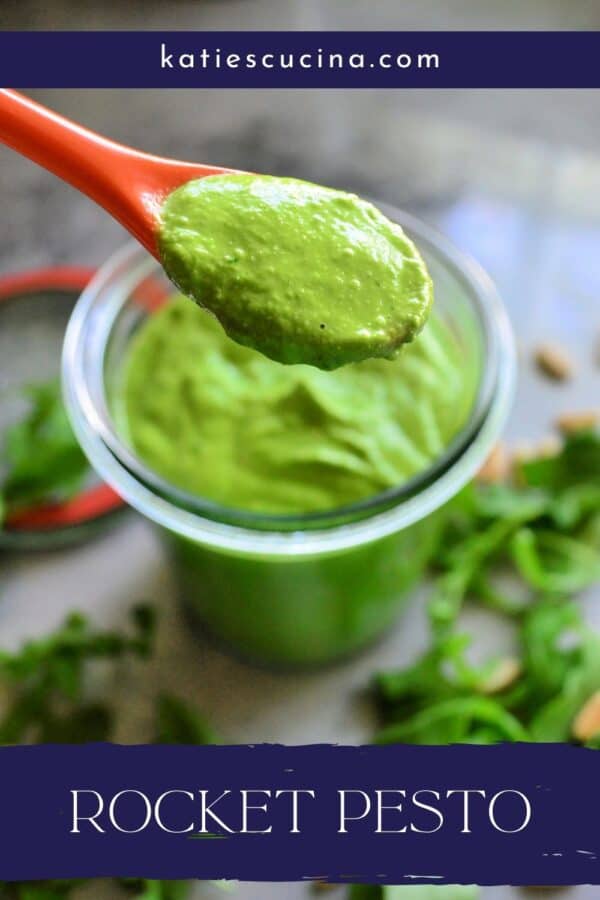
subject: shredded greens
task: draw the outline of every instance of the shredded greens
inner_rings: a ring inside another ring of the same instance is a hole
[[[431,627],[431,645],[419,659],[407,667],[377,674],[372,688],[383,725],[374,740],[379,743],[447,744],[459,742],[485,744],[501,741],[574,742],[573,725],[577,714],[600,689],[600,635],[585,623],[572,596],[600,580],[600,435],[590,431],[569,436],[560,452],[551,457],[524,462],[519,466],[514,483],[490,485],[471,484],[452,504],[434,561],[436,577],[428,608]],[[467,657],[472,638],[460,630],[459,617],[465,601],[480,603],[514,622],[517,641],[516,658],[493,659],[476,666]],[[352,900],[471,900],[478,896],[478,887],[444,885],[358,886],[352,888]],[[582,743],[600,749],[600,731]]]
[[[429,606],[430,616],[435,635],[452,629],[466,597],[504,612],[520,615],[523,604],[498,590],[493,577],[501,568],[512,570],[532,595],[562,595],[575,593],[600,580],[600,437],[591,430],[568,437],[561,452],[554,456],[521,463],[517,473],[518,483],[513,485],[470,485],[454,503],[434,562],[441,573]]]
[[[80,489],[89,469],[87,461],[74,435],[61,399],[60,385],[58,380],[27,386],[24,391],[29,406],[28,411],[21,419],[6,430],[3,442],[1,464],[6,473],[0,480],[0,524],[5,514],[45,502],[59,502],[70,498]]]
[[[197,711],[192,709],[180,699],[168,694],[163,694],[157,699],[156,710],[156,730],[155,743],[203,745],[215,743],[217,738],[205,719]]]
[[[0,652],[0,683],[6,690],[6,705],[0,718],[0,744],[57,742],[78,743],[111,740],[116,712],[107,704],[85,700],[85,687],[90,665],[99,660],[115,660],[129,656],[146,659],[152,654],[155,630],[155,617],[152,608],[141,606],[133,609],[129,629],[125,632],[95,631],[80,613],[71,614],[57,631],[45,638],[28,642],[16,653]],[[215,738],[203,717],[177,697],[164,693],[156,701],[155,742],[200,744],[211,743]],[[69,900],[86,881],[73,879],[35,882],[0,883],[0,899],[5,900]],[[189,890],[189,882],[142,879],[113,879],[131,900],[183,900]]]

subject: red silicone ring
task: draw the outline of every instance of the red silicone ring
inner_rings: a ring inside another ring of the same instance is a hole
[[[68,501],[25,509],[8,516],[6,524],[13,530],[30,531],[49,530],[81,524],[95,519],[123,506],[124,502],[114,490],[104,483],[86,489]],[[82,291],[87,285],[94,274],[94,270],[86,267],[60,266],[10,274],[0,276],[0,302],[13,299],[43,290],[65,290]]]

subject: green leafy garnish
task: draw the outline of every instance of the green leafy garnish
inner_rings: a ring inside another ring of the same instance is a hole
[[[516,485],[471,485],[449,506],[447,520],[434,561],[436,578],[429,603],[432,642],[428,650],[409,666],[377,674],[373,688],[383,726],[375,740],[379,743],[404,742],[418,744],[474,743],[488,744],[500,741],[574,742],[573,721],[586,703],[600,691],[600,636],[584,622],[572,596],[600,580],[600,437],[593,432],[571,435],[558,455],[521,464]],[[475,665],[468,658],[471,636],[460,633],[459,616],[465,601],[475,602],[511,619],[516,629],[518,658]],[[351,900],[469,900],[478,896],[477,886],[407,885],[394,887],[354,886]],[[600,748],[600,732],[585,739],[586,746]],[[508,675],[504,682],[496,676],[504,670]]]
[[[0,720],[0,744],[57,742],[74,743],[111,740],[115,715],[110,703],[89,703],[84,696],[89,665],[100,660],[115,660],[130,655],[144,659],[149,657],[153,648],[156,616],[151,608],[141,605],[132,611],[129,632],[95,631],[82,614],[72,613],[57,631],[45,638],[27,642],[15,653],[0,651],[0,682],[6,686],[8,697],[6,709]],[[180,699],[163,693],[156,701],[155,742],[201,744],[212,742],[214,737],[205,720]],[[0,883],[0,899],[5,900],[71,900],[74,891],[88,881],[72,879],[28,882]],[[114,883],[132,900],[183,900],[190,888],[190,882],[152,879],[114,879]]]
[[[129,892],[129,896],[135,900],[182,900],[188,894],[190,887],[189,881],[176,881],[140,879],[121,879],[117,882]]]
[[[49,882],[28,882],[0,883],[0,897],[4,900],[69,900],[74,890],[84,882],[76,880],[56,880]]]
[[[215,735],[204,718],[180,699],[169,694],[162,694],[157,700],[156,723],[156,731],[155,743],[204,745],[215,743]]]
[[[74,743],[107,740],[112,728],[113,714],[108,705],[86,702],[82,697],[85,671],[91,661],[103,659],[114,659],[130,653],[142,657],[149,656],[154,632],[154,616],[148,607],[139,607],[132,612],[132,633],[94,632],[81,614],[71,614],[62,627],[48,637],[26,643],[17,653],[0,651],[0,679],[9,687],[10,699],[0,721],[0,744],[62,742]]]
[[[4,437],[2,451],[2,469],[7,470],[0,484],[1,506],[7,512],[15,511],[42,503],[63,501],[71,497],[80,489],[89,469],[87,461],[74,435],[62,402],[60,384],[56,381],[27,386],[24,392],[30,408],[22,419],[7,429]],[[0,523],[3,518],[0,509]]]
[[[441,743],[490,743],[498,741],[569,741],[573,719],[588,698],[600,688],[600,636],[586,625],[572,599],[565,599],[600,580],[600,495],[600,437],[590,432],[571,436],[556,457],[522,463],[518,485],[485,486],[473,484],[450,506],[446,528],[434,561],[439,574],[429,604],[432,633],[432,646],[417,662],[400,670],[381,673],[375,679],[375,693],[385,727],[376,739],[381,742]],[[499,691],[489,692],[488,687],[497,659],[478,667],[468,661],[469,636],[457,632],[458,617],[465,600],[489,606],[511,618],[516,625],[520,656],[515,677]],[[500,575],[512,582],[514,591],[496,587]]]
[[[431,622],[437,634],[452,629],[466,599],[471,599],[504,612],[522,613],[522,603],[495,590],[491,575],[502,569],[515,575],[534,597],[540,594],[564,595],[580,591],[600,579],[600,436],[593,432],[581,432],[568,437],[561,452],[552,457],[520,463],[517,485],[469,485],[450,506],[447,522],[434,561],[439,574],[429,605]]]

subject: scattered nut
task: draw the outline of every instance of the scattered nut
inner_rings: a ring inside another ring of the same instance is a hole
[[[600,421],[600,412],[597,410],[584,410],[580,411],[574,411],[565,413],[558,417],[555,424],[562,434],[567,435],[573,434],[579,431],[591,429],[598,425]]]
[[[550,344],[543,344],[536,349],[534,357],[537,367],[542,373],[556,381],[564,381],[569,379],[573,376],[574,370],[573,364],[570,358],[564,349],[556,345]]]
[[[476,478],[479,482],[489,484],[497,483],[506,479],[510,469],[508,453],[504,444],[499,443],[495,445],[487,459],[477,474]]]
[[[509,468],[517,484],[522,483],[523,479],[520,476],[519,467],[523,464],[538,459],[546,459],[557,455],[560,451],[562,447],[562,441],[556,435],[548,435],[540,440],[537,444],[520,444],[513,450],[509,464]]]
[[[531,443],[524,443],[522,442],[515,446],[512,453],[512,461],[516,464],[527,462],[535,458],[536,454],[534,445]]]
[[[572,734],[579,742],[586,742],[592,739],[596,735],[600,733],[600,691],[597,691],[588,699],[575,718],[572,725]]]
[[[521,663],[515,658],[507,657],[499,660],[494,668],[481,685],[482,692],[486,694],[495,694],[503,691],[516,681],[521,674],[522,670]]]
[[[512,479],[515,484],[521,487],[524,483],[524,479],[521,470],[521,465],[530,461],[536,457],[536,452],[534,446],[529,443],[521,443],[513,449],[510,461],[510,470]]]
[[[550,458],[559,454],[562,448],[562,442],[556,435],[548,435],[541,440],[536,446],[536,458],[541,458],[543,459]]]
[[[551,458],[559,454],[563,445],[562,440],[554,435],[548,435],[535,444],[527,443],[521,444],[514,448],[509,463],[509,471],[513,484],[520,486],[525,486],[526,482],[522,469],[522,465],[535,460]]]

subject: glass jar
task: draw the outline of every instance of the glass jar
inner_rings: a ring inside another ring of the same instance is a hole
[[[486,274],[430,228],[406,214],[381,207],[413,237],[426,259],[435,284],[437,314],[443,316],[464,348],[465,360],[476,375],[475,397],[468,421],[440,458],[418,476],[396,488],[343,509],[298,516],[273,516],[226,508],[183,492],[150,471],[125,443],[111,414],[111,397],[117,389],[130,340],[147,316],[173,291],[157,262],[136,244],[125,247],[102,268],[80,298],[67,329],[63,357],[64,395],[76,434],[95,469],[127,502],[159,527],[172,560],[184,603],[209,632],[245,658],[273,666],[305,666],[325,663],[350,654],[371,641],[393,622],[405,602],[409,589],[421,576],[438,534],[443,507],[479,469],[497,439],[509,409],[515,370],[514,343],[505,310]]]

